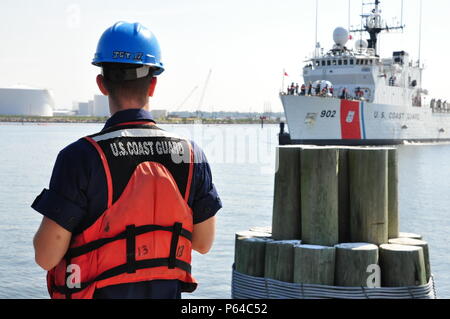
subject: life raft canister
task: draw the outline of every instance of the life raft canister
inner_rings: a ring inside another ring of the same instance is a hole
[[[187,202],[189,197],[194,161],[192,149],[189,141],[176,137],[148,122],[127,123],[107,129],[95,135],[85,137],[96,149],[102,161],[106,176],[108,191],[108,202],[106,211],[93,224],[80,234],[73,237],[65,258],[47,274],[47,284],[51,298],[92,298],[96,289],[118,284],[157,280],[181,280],[183,292],[193,292],[198,284],[191,275],[191,263],[193,220],[192,211]]]

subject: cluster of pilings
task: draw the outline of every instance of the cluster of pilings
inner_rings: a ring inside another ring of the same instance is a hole
[[[255,229],[236,234],[235,261],[235,271],[251,276],[269,278],[285,282],[344,287],[404,287],[421,286],[427,284],[431,276],[428,245],[419,235],[399,232],[398,183],[398,157],[396,148],[384,147],[325,147],[303,146],[278,146],[277,151],[277,168],[275,180],[272,225],[271,229]]]

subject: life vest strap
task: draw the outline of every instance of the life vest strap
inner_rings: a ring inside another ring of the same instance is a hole
[[[69,249],[65,257],[74,258],[86,254],[103,246],[112,242],[119,240],[126,239],[128,234],[127,230],[126,230],[113,237],[107,238],[103,238],[93,241],[81,246]],[[163,231],[174,232],[175,228],[178,223],[173,226],[147,225],[140,226],[134,227],[133,232],[135,236],[138,236],[147,233],[157,231]],[[180,231],[179,235],[191,241],[192,241],[192,233],[186,229],[182,228]]]
[[[126,248],[127,270],[127,274],[131,274],[136,272],[136,236],[135,229],[136,229],[135,225],[128,225],[126,228]]]
[[[111,278],[123,274],[128,273],[129,267],[128,263],[127,263],[108,270],[88,282],[83,282],[73,288],[70,288],[66,286],[53,286],[54,290],[62,294],[65,294],[66,296],[77,293],[85,289],[95,282]],[[135,270],[160,267],[169,267],[169,258],[159,258],[157,259],[151,259],[135,261]],[[176,259],[174,263],[176,268],[180,268],[190,274],[191,272],[191,266],[190,264],[178,259]]]
[[[182,227],[182,223],[175,223],[174,225],[174,229],[172,233],[171,243],[170,250],[169,261],[168,268],[173,270],[176,266],[176,259],[177,249],[179,237],[181,233]]]

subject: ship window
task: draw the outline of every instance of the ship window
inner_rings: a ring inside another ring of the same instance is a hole
[[[369,60],[369,62],[372,66],[373,63],[373,60]]]
[[[338,60],[338,65],[342,65],[342,60]]]
[[[359,65],[360,64],[360,60],[358,58],[356,61],[356,65]]]
[[[316,66],[320,66],[320,61],[316,61]]]
[[[334,65],[337,65],[337,61],[335,60],[334,59],[332,64]]]
[[[331,65],[331,61],[329,59],[327,62],[328,67],[329,66]]]
[[[345,60],[343,61],[344,65],[348,65],[348,60]]]
[[[322,66],[325,66],[325,62],[326,61],[322,60]]]
[[[350,59],[349,63],[350,61],[350,65],[354,65],[354,60],[352,59]]]

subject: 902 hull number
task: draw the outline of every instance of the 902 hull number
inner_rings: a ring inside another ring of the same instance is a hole
[[[337,113],[337,111],[333,110],[323,110],[320,115],[322,119],[323,118],[335,118]]]

